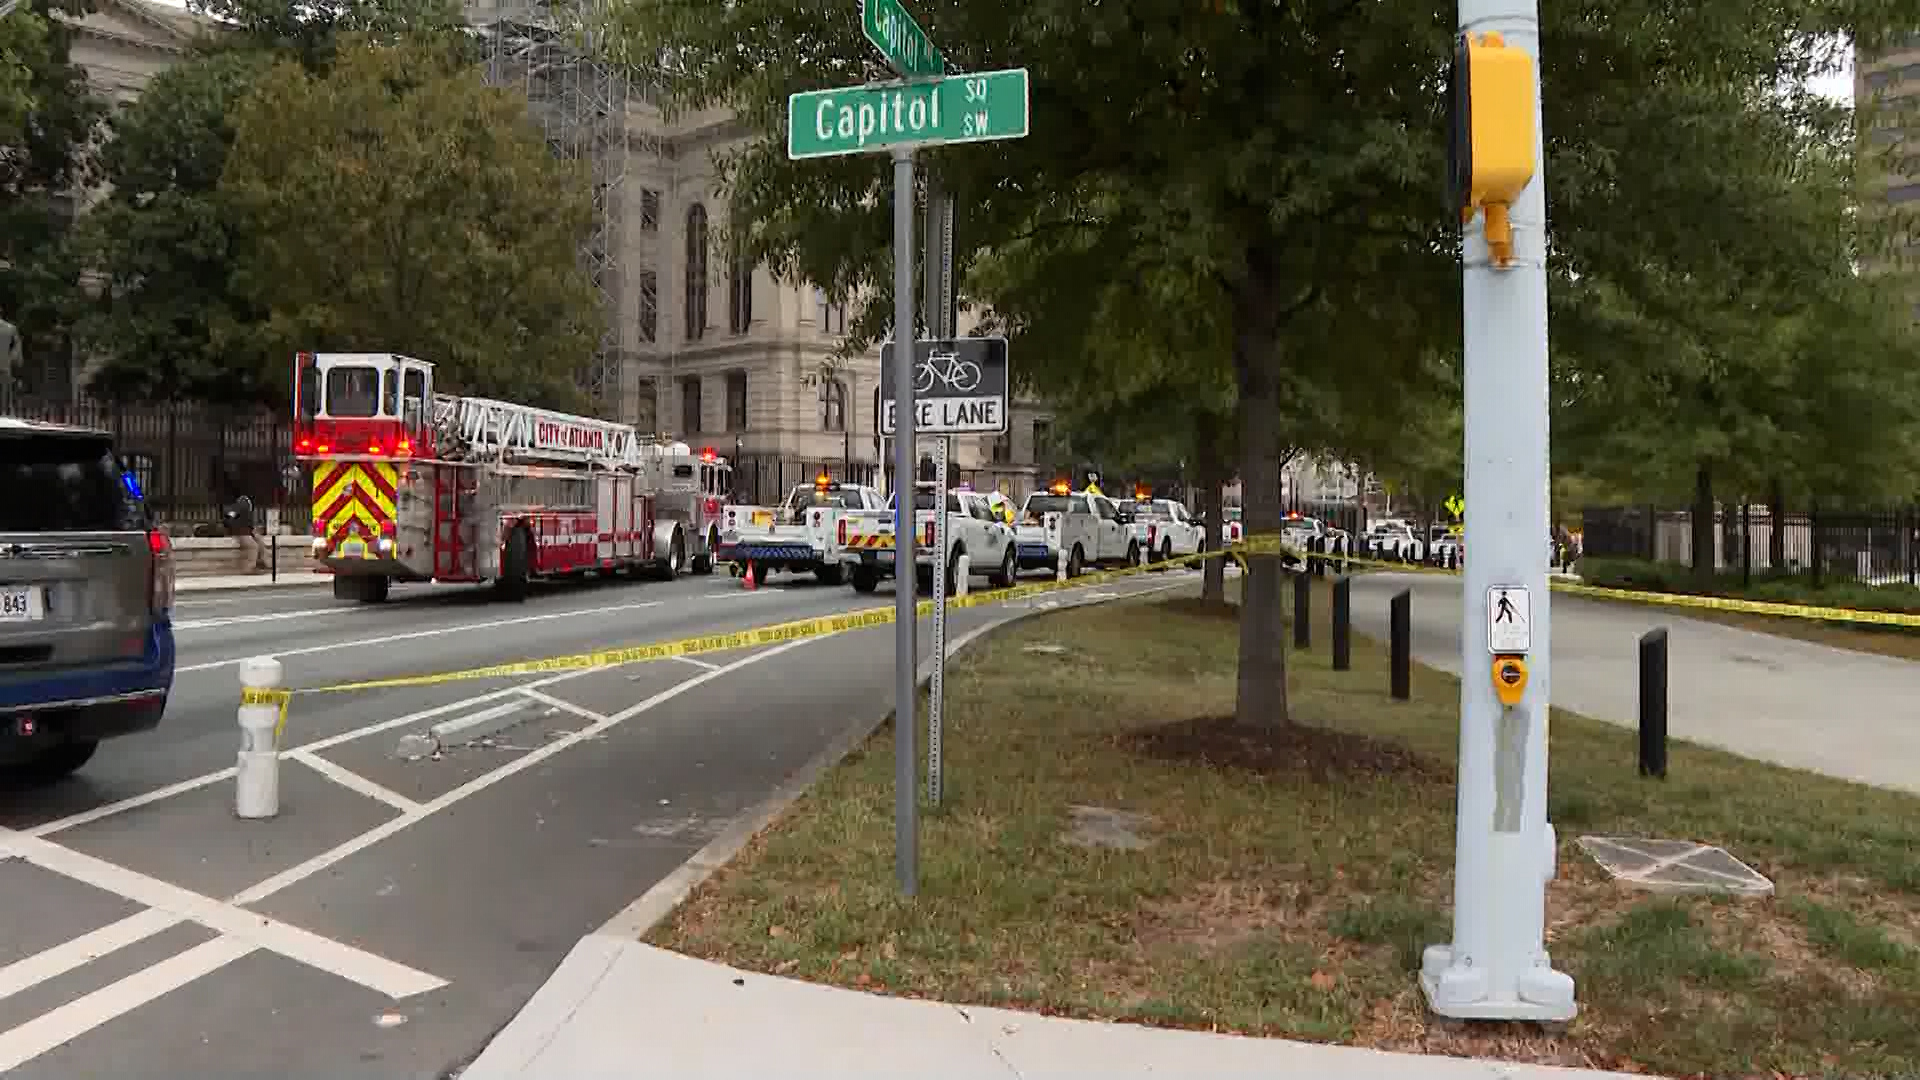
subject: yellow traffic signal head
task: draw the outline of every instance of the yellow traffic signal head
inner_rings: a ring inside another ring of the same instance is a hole
[[[1487,210],[1487,238],[1496,262],[1503,265],[1511,259],[1511,231],[1506,210],[1534,177],[1537,140],[1534,61],[1524,50],[1508,45],[1498,33],[1463,34],[1457,44],[1452,93],[1453,123],[1449,148],[1450,183],[1454,207],[1466,221],[1478,207]]]

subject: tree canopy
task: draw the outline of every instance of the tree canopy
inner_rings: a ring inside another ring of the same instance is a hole
[[[84,221],[77,252],[104,280],[103,295],[81,320],[83,344],[100,362],[93,389],[118,400],[201,400],[238,405],[285,402],[291,352],[314,347],[403,351],[439,362],[444,385],[564,407],[580,404],[573,384],[596,344],[603,314],[575,253],[589,223],[589,178],[550,155],[521,98],[483,85],[456,7],[446,0],[288,4],[282,0],[210,0],[197,8],[224,20],[232,29],[198,43],[193,56],[156,77],[139,100],[118,115],[102,159],[113,194]]]
[[[449,388],[556,405],[577,406],[577,375],[594,350],[604,313],[577,256],[578,242],[591,225],[590,182],[581,166],[556,159],[528,115],[525,102],[506,90],[484,86],[470,68],[452,64],[432,43],[347,46],[324,76],[283,60],[263,76],[232,118],[237,136],[220,185],[254,233],[235,271],[235,290],[269,314],[261,332],[272,354],[288,355],[297,348],[393,350],[435,359]]]
[[[1107,6],[1048,0],[1019,4],[916,2],[913,13],[957,70],[1030,69],[1032,139],[924,152],[920,160],[966,201],[962,267],[987,257],[1028,260],[1022,291],[990,297],[1039,333],[1071,339],[1105,335],[1103,292],[1147,264],[1178,281],[1186,304],[1147,309],[1201,327],[1232,395],[1249,531],[1278,530],[1277,468],[1288,447],[1319,440],[1377,445],[1440,357],[1458,351],[1458,228],[1442,200],[1446,72],[1455,26],[1450,7],[1399,0],[1370,4],[1189,3],[1158,0]],[[1781,90],[1827,63],[1822,36],[1846,28],[1868,47],[1898,28],[1904,14],[1865,0],[1801,0],[1757,8],[1732,0],[1684,5],[1631,0],[1602,6],[1543,4],[1542,43],[1551,265],[1557,288],[1555,344],[1570,377],[1594,369],[1628,381],[1648,354],[1561,333],[1583,321],[1566,306],[1613,296],[1612,313],[1639,323],[1671,317],[1675,284],[1704,314],[1665,329],[1702,344],[1732,320],[1724,304],[1761,284],[1772,297],[1806,284],[1801,266],[1827,267],[1825,237],[1803,235],[1808,213],[1780,215],[1782,180],[1767,151],[1818,141],[1805,101]],[[756,226],[752,242],[777,268],[869,294],[862,330],[881,334],[890,308],[889,169],[883,156],[789,162],[782,147],[786,95],[880,76],[854,9],[795,0],[743,0],[716,8],[640,0],[620,8],[623,55],[664,57],[660,77],[682,105],[732,105],[760,137],[728,162],[729,196]],[[1239,717],[1249,723],[1286,717],[1276,570],[1269,560],[1255,559],[1244,590]],[[1153,386],[1126,349],[1115,366],[1094,366],[1085,348],[1050,350],[1038,361],[1050,388]]]

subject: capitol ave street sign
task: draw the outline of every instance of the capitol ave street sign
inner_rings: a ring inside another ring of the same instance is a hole
[[[933,45],[924,31],[907,12],[899,0],[862,0],[862,29],[867,40],[876,47],[898,73],[909,78],[944,75],[946,70],[944,57]]]

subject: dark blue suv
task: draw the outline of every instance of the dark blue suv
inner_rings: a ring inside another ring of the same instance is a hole
[[[175,570],[167,534],[153,528],[135,476],[123,467],[108,433],[0,417],[0,782],[47,782],[70,774],[90,760],[100,740],[152,729],[160,722],[174,677],[175,652],[171,621]]]

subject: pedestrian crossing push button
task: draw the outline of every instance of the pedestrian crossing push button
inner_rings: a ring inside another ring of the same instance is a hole
[[[1512,706],[1519,703],[1528,679],[1527,665],[1523,658],[1514,656],[1502,656],[1495,659],[1492,668],[1492,679],[1497,697],[1504,706]]]

